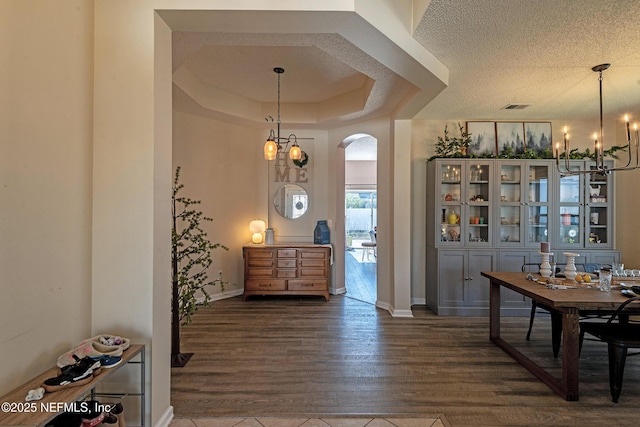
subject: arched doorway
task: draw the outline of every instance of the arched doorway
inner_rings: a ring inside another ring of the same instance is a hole
[[[345,145],[344,219],[345,241],[345,278],[346,296],[354,298],[368,303],[375,304],[377,299],[377,245],[376,241],[377,225],[377,141],[372,135],[360,134],[347,138]]]

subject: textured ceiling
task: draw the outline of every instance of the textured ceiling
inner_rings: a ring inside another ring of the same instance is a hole
[[[640,0],[454,0],[432,0],[414,35],[417,40],[450,70],[449,86],[417,115],[423,118],[508,119],[592,119],[598,115],[598,76],[590,67],[603,63],[612,63],[611,68],[604,73],[603,92],[605,114],[619,115],[634,109],[639,114],[640,98]],[[500,110],[509,103],[523,103],[532,105],[524,110]]]
[[[590,67],[607,61],[613,65],[604,73],[603,90],[605,115],[618,116],[628,112],[640,115],[640,0],[432,0],[413,34],[414,40],[449,69],[448,86],[418,112],[416,118],[453,120],[576,120],[596,118],[598,113],[598,79]],[[309,106],[316,114],[292,120],[299,127],[331,127],[391,113],[420,89],[400,75],[401,71],[365,52],[346,38],[334,32],[231,32],[238,23],[225,16],[225,31],[173,31],[173,60],[175,76],[175,109],[258,126],[266,115],[275,115],[278,82],[273,67],[284,67],[286,72],[281,76],[282,121],[285,125],[291,113]],[[208,106],[194,93],[209,93],[223,92],[245,101],[262,105],[254,114],[239,115],[219,107]],[[197,91],[186,89],[184,71],[199,84]],[[531,104],[524,110],[503,110],[504,105]],[[435,95],[442,88],[433,88]]]

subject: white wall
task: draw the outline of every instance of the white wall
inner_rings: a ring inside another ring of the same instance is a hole
[[[267,220],[267,200],[265,180],[268,165],[262,156],[263,134],[255,129],[221,122],[174,111],[173,118],[174,127],[173,142],[173,171],[177,166],[181,167],[180,183],[185,186],[178,195],[202,201],[196,208],[214,221],[202,223],[212,243],[221,243],[229,248],[229,252],[219,248],[212,253],[213,263],[209,272],[210,279],[216,278],[219,271],[223,271],[223,279],[238,286],[225,286],[225,291],[241,290],[243,286],[243,271],[242,246],[250,242],[249,222],[256,218]],[[214,289],[206,289],[213,296],[221,291],[217,285]]]
[[[152,272],[153,276],[152,315],[151,324],[152,336],[140,340],[145,344],[149,344],[151,366],[146,366],[149,373],[146,388],[150,393],[146,400],[151,404],[150,417],[154,419],[169,420],[173,409],[168,407],[170,400],[170,356],[170,335],[166,333],[170,311],[172,294],[166,290],[170,288],[171,262],[171,221],[167,208],[167,201],[171,199],[172,171],[172,123],[168,118],[171,114],[172,85],[171,76],[171,32],[162,19],[155,14],[154,19],[154,62],[154,96],[155,100],[154,117],[154,148],[153,161],[154,175],[153,186],[154,190],[153,203],[153,261]],[[129,369],[129,384],[134,382],[133,373],[134,369]]]
[[[55,2],[39,0],[0,1],[0,132],[0,362],[0,396],[54,364],[58,356],[91,334],[91,166],[93,50],[93,3],[82,0]]]
[[[112,331],[128,336],[133,342],[147,344],[148,374],[147,379],[148,421],[153,425],[170,417],[169,392],[170,388],[169,351],[170,327],[170,263],[167,251],[159,248],[170,246],[170,226],[171,138],[171,112],[169,101],[171,96],[170,39],[168,27],[156,19],[151,1],[95,0],[95,30],[93,132],[94,160],[93,164],[92,293],[91,322],[93,333]],[[166,209],[162,207],[162,199],[166,200]]]

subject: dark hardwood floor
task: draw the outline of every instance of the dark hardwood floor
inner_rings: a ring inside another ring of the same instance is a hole
[[[367,262],[361,262],[363,249],[358,248],[357,250],[346,251],[345,256],[345,284],[347,291],[345,296],[372,304],[376,304],[377,294],[376,288],[377,284],[376,271],[377,266],[374,256],[365,254],[364,258]]]
[[[423,307],[414,307],[414,318],[395,318],[370,304],[342,296],[333,296],[328,303],[321,298],[252,298],[245,302],[239,297],[219,301],[197,310],[193,323],[183,329],[182,351],[196,353],[185,368],[173,368],[171,402],[177,417],[270,416],[286,417],[295,416],[365,415],[378,416],[436,416],[443,414],[452,426],[637,426],[640,413],[640,359],[628,358],[620,403],[612,404],[609,390],[606,344],[585,341],[581,360],[580,401],[567,403],[489,341],[488,318],[438,317]],[[560,362],[551,356],[549,317],[538,315],[530,342],[525,341],[528,318],[507,318],[502,323],[502,336],[520,347],[548,369],[559,372]]]

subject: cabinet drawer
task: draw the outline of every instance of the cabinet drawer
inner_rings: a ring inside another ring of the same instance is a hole
[[[328,285],[327,280],[288,280],[288,290],[293,291],[307,291],[328,290]]]
[[[276,277],[279,278],[296,278],[296,269],[277,269],[276,273]]]
[[[273,260],[271,259],[267,259],[257,258],[259,259],[250,258],[247,262],[247,264],[249,268],[256,267],[272,267],[273,265]]]
[[[325,253],[326,255],[326,251],[322,250],[323,251],[302,250],[300,254],[300,258],[304,260],[309,259],[320,259],[324,260],[326,258]]]
[[[254,267],[248,266],[247,271],[247,277],[272,277],[273,275],[274,270],[272,266],[264,267]]]
[[[278,291],[285,290],[286,286],[285,284],[285,280],[266,279],[264,280],[245,280],[245,290],[258,291]]]
[[[297,261],[294,257],[294,259],[278,259],[277,262],[277,267],[280,268],[296,268],[296,265]]]
[[[274,259],[274,251],[271,249],[252,248],[250,249],[246,249],[246,257],[248,260],[263,259]]]
[[[305,268],[301,268],[299,269],[299,273],[300,277],[318,277],[325,278],[326,276],[326,270],[324,267],[318,268],[312,268],[309,267]]]
[[[278,249],[277,252],[277,257],[280,258],[297,258],[297,250],[295,249]]]
[[[302,268],[313,267],[322,268],[326,267],[327,264],[326,259],[322,258],[320,259],[303,259],[300,261],[300,265]]]

